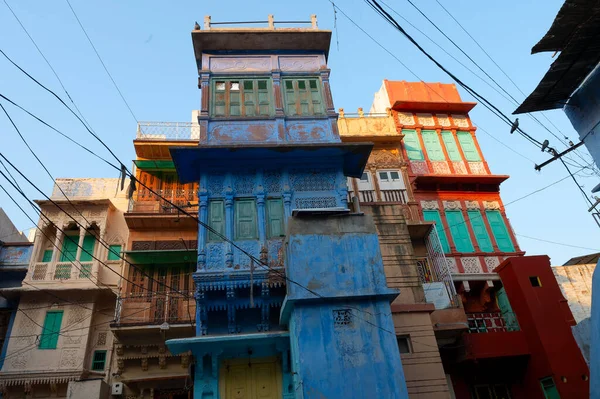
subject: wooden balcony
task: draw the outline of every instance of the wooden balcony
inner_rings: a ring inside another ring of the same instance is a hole
[[[364,203],[373,203],[378,202],[382,203],[386,203],[407,204],[407,195],[406,190],[399,189],[395,190],[380,190],[380,196],[378,196],[376,190],[362,190],[358,191],[359,202]],[[354,195],[354,191],[348,191],[348,200],[350,203]]]
[[[128,211],[124,216],[129,228],[136,229],[175,228],[179,229],[196,228],[196,221],[183,213],[170,203],[174,204],[188,213],[192,215],[197,215],[198,209],[197,193],[193,190],[153,190],[158,194],[155,194],[146,189],[140,189],[130,201]]]

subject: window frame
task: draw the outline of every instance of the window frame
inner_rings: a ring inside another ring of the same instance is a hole
[[[54,252],[53,249],[44,249],[42,253],[42,257],[41,262],[46,263],[48,263],[52,261],[52,257]],[[50,254],[48,255],[50,255],[48,260],[44,260],[46,259],[46,255]]]
[[[266,118],[274,116],[275,102],[273,92],[273,79],[269,76],[257,76],[250,78],[246,77],[226,76],[212,76],[210,83],[210,88],[211,92],[209,109],[211,118]],[[232,114],[231,109],[231,87],[228,83],[238,82],[239,86],[239,99],[238,103],[239,109],[239,114]],[[254,96],[254,114],[246,114],[247,102],[245,98],[246,91],[245,86],[245,82],[252,82],[253,85],[252,92]],[[217,93],[221,92],[216,90],[216,85],[221,82],[225,82],[224,98],[224,110],[223,114],[217,114],[216,110],[217,104]],[[268,114],[261,113],[261,93],[266,93],[260,90],[266,90],[268,100],[268,104],[262,104],[268,106]],[[267,81],[266,89],[260,89],[258,81]]]
[[[377,169],[376,174],[378,181],[380,190],[406,190],[405,182],[400,169]],[[382,180],[380,173],[385,173],[389,176],[386,180]],[[391,173],[398,173],[398,178],[394,180],[391,176]],[[399,183],[397,188],[395,187],[395,183]]]
[[[225,235],[226,218],[225,209],[225,201],[222,199],[212,199],[208,201],[207,220],[207,224],[212,228],[218,231],[221,235]],[[221,227],[216,229],[213,225],[213,208],[212,204],[215,204],[220,202],[221,206],[220,212],[221,220]],[[208,231],[207,240],[209,242],[221,242],[224,240],[211,231]]]
[[[107,350],[95,350],[92,355],[92,361],[90,369],[92,371],[105,371],[106,367],[107,354]],[[97,368],[95,367],[96,363],[100,363],[100,360],[96,360],[96,355],[101,353],[105,354],[104,355],[104,359],[101,361],[102,363],[102,368]]]
[[[409,161],[425,161],[425,158],[422,146],[419,137],[419,133],[414,129],[402,129],[401,133],[404,136],[402,140],[402,145],[406,151],[407,157]],[[419,155],[418,157],[410,156],[415,154],[418,150]],[[417,146],[415,148],[413,144]]]
[[[234,226],[234,240],[238,240],[242,241],[247,240],[254,240],[258,239],[258,225],[257,204],[255,198],[235,198],[233,206],[234,210],[233,222]],[[239,211],[240,213],[240,207],[239,209],[241,203],[251,203],[253,212],[252,219],[252,226],[253,230],[251,235],[247,236],[240,236],[240,229],[238,228],[238,224],[240,220]]]
[[[121,254],[123,246],[120,244],[111,244],[113,245],[109,245],[109,247],[107,255],[107,261],[110,262],[117,262],[121,260]],[[119,248],[117,252],[113,251],[113,247],[117,247]],[[111,259],[111,256],[116,256],[116,259]]]
[[[471,239],[467,222],[464,217],[462,210],[445,210],[445,215],[448,226],[448,229],[452,238],[455,248],[457,252],[466,253],[473,253],[475,252],[472,240]],[[458,219],[461,219],[457,223],[451,222],[448,215],[458,215]],[[459,237],[462,233],[466,233],[466,238]],[[456,239],[459,238],[460,240],[460,249],[459,246],[459,240]],[[468,243],[467,247],[462,246],[467,244]]]
[[[292,75],[282,77],[281,84],[284,114],[287,116],[297,117],[312,116],[326,116],[327,112],[325,104],[324,92],[322,88],[322,81],[320,76],[296,76]],[[303,90],[306,95],[310,93],[310,101],[307,102],[308,106],[308,110],[307,113],[303,113],[301,109],[302,100],[300,90]],[[289,90],[293,90],[294,94],[294,102],[295,112],[291,113],[291,102],[289,96]],[[315,112],[315,97],[313,93],[315,93],[318,98],[318,103],[320,108],[320,112]],[[305,81],[306,87],[303,89],[299,89],[299,82]],[[310,84],[312,80],[317,81],[314,91]],[[287,83],[292,81],[292,89],[287,89]]]
[[[267,198],[265,203],[266,209],[265,215],[266,219],[266,226],[267,238],[271,239],[272,238],[280,238],[285,236],[285,211],[282,197],[273,198]],[[280,227],[282,234],[276,235],[271,231],[272,216],[271,213],[271,204],[279,203],[280,211],[281,209],[281,214]]]
[[[400,355],[406,355],[414,353],[412,342],[410,336],[410,334],[405,334],[403,335],[397,335],[396,338],[396,342],[397,340]],[[400,348],[399,342],[401,339],[405,339],[407,344],[408,351],[407,352],[403,352]]]

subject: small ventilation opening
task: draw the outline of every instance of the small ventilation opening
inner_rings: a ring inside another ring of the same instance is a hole
[[[542,285],[540,280],[538,276],[530,276],[529,279],[532,286],[533,287],[541,287]]]

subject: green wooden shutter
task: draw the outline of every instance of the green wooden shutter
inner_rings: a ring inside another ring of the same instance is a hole
[[[504,252],[514,252],[515,250],[503,218],[500,211],[494,210],[485,211],[493,234],[499,249]]]
[[[466,159],[468,161],[474,162],[481,161],[480,157],[470,132],[465,132],[459,131],[457,133],[457,137],[462,149]]]
[[[229,81],[228,85],[229,103],[229,116],[241,116],[241,86],[243,82],[238,80],[234,81]]]
[[[285,235],[284,226],[284,216],[283,203],[281,199],[267,199],[267,233],[269,238],[280,237]]]
[[[446,211],[446,217],[447,221],[457,252],[475,252],[469,235],[468,229],[463,216],[462,211]]]
[[[213,99],[213,112],[214,116],[226,116],[226,86],[229,83],[225,81],[215,81],[213,85],[213,95],[212,93]]]
[[[224,233],[225,221],[224,208],[224,204],[222,200],[214,200],[209,202],[208,221],[209,226],[211,227],[219,233],[223,235]],[[209,241],[220,241],[222,240],[219,236],[214,233],[209,231],[208,237]]]
[[[45,319],[39,345],[39,349],[56,349],[63,315],[63,311],[48,311]]]
[[[61,255],[59,261],[62,262],[67,262],[76,260],[76,256],[78,245],[78,236],[73,236],[65,235],[63,242]]]
[[[243,91],[244,111],[246,116],[252,116],[256,115],[257,97],[255,90],[255,82],[251,80],[244,80],[242,83]]]
[[[266,116],[271,115],[271,96],[269,92],[269,81],[265,80],[258,80],[257,83],[258,102],[259,104],[259,115]]]
[[[257,229],[256,206],[254,200],[237,200],[235,203],[235,238],[239,240],[250,239],[257,239]]]
[[[422,135],[426,151],[428,156],[431,161],[445,161],[446,159],[442,148],[436,131],[428,130],[423,130]]]
[[[469,219],[472,227],[479,247],[482,252],[493,252],[493,246],[484,223],[483,217],[480,211],[476,210],[469,210],[468,213]]]
[[[43,254],[42,262],[49,262],[52,260],[53,250],[49,249],[51,250],[45,250]]]
[[[321,93],[319,89],[320,84],[318,79],[311,79],[307,82],[309,82],[309,88],[311,97],[313,112],[314,115],[319,115],[324,114],[323,100]]]
[[[103,371],[105,368],[106,359],[107,351],[105,350],[95,350],[93,356],[92,365],[91,369],[94,371]]]
[[[298,113],[296,105],[296,93],[294,87],[296,82],[290,79],[291,80],[284,80],[285,107],[285,113],[288,115],[297,115]]]
[[[509,331],[518,331],[519,327],[516,316],[511,306],[506,293],[504,287],[503,287],[496,292],[497,304],[501,311],[503,317],[506,323],[506,325]],[[489,272],[493,272],[490,269]]]
[[[435,210],[423,210],[424,221],[431,221],[435,222],[435,228],[442,246],[444,253],[449,253],[450,251],[448,240],[440,217],[439,211]]]
[[[414,130],[402,130],[402,134],[404,134],[403,142],[406,149],[409,160],[424,160],[424,156],[422,151],[417,132]]]
[[[109,251],[107,260],[112,261],[120,260],[120,254],[122,249],[122,245],[110,245],[109,247]]]
[[[560,399],[560,395],[557,389],[552,377],[548,377],[541,380],[540,381],[541,386],[545,396],[545,399]]]
[[[89,262],[93,260],[94,249],[96,240],[94,236],[92,235],[86,235],[83,242],[82,249],[80,257],[80,261],[83,262]]]
[[[442,139],[446,148],[446,150],[451,161],[463,161],[459,151],[458,146],[454,137],[451,131],[441,131]]]

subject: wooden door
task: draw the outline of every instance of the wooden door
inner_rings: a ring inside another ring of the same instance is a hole
[[[220,372],[220,389],[221,397],[225,399],[280,399],[282,396],[281,371],[279,358],[264,358],[262,359],[237,359],[227,360],[223,362]]]

